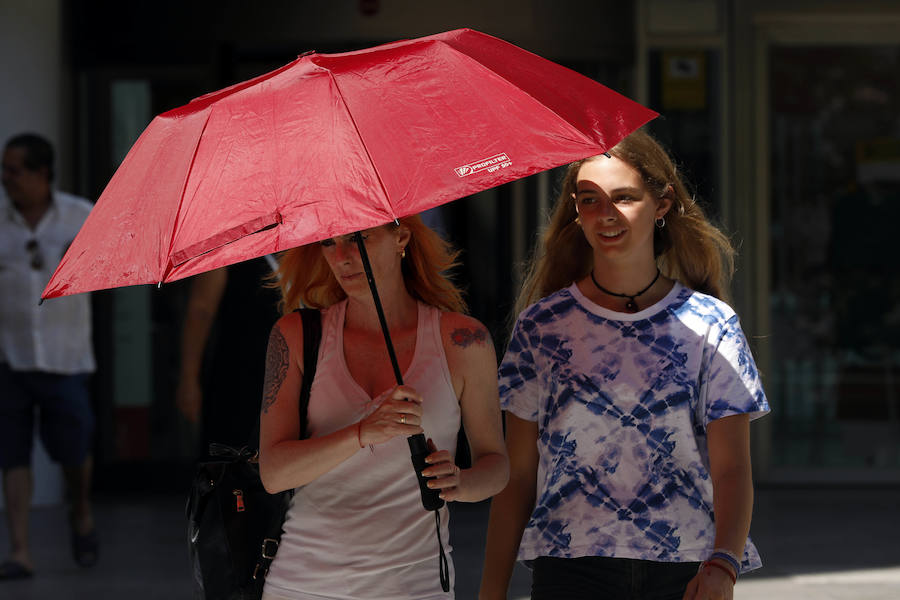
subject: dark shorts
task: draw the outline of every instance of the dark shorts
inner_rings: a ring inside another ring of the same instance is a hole
[[[607,599],[624,600],[681,600],[687,585],[697,573],[700,562],[680,563],[669,563],[619,558],[595,557],[565,558],[540,557],[532,562],[532,600],[603,600]]]
[[[63,465],[74,466],[82,464],[89,454],[94,430],[94,419],[88,391],[88,374],[61,375],[34,371],[13,371],[7,363],[0,365],[0,468],[4,469],[30,465],[36,414],[39,418],[39,430],[42,442],[50,458]]]

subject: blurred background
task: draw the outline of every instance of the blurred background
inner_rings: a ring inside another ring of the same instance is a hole
[[[0,140],[28,129],[45,135],[57,146],[59,188],[96,200],[132,143],[155,115],[208,92],[274,69],[308,50],[335,53],[467,26],[494,35],[582,73],[662,113],[649,129],[673,150],[701,202],[732,237],[740,252],[732,297],[762,372],[773,413],[753,425],[753,462],[758,489],[897,489],[900,485],[900,273],[892,231],[900,225],[900,2],[893,0],[824,1],[800,0],[460,0],[454,1],[388,0],[130,1],[0,0]],[[94,400],[98,418],[95,486],[98,492],[185,492],[196,448],[174,402],[180,333],[189,282],[93,293],[98,370],[94,378]],[[559,173],[550,171],[444,206],[436,216],[450,239],[464,251],[460,280],[465,284],[472,313],[488,325],[501,352],[520,271],[555,197]],[[62,489],[55,468],[38,456],[36,502],[59,503]]]

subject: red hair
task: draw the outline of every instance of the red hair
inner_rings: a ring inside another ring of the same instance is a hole
[[[410,237],[402,264],[402,270],[407,290],[414,298],[445,311],[466,312],[467,308],[461,292],[447,273],[458,264],[458,252],[445,240],[424,224],[418,214],[400,219],[400,224],[410,230]],[[315,242],[286,251],[281,255],[276,286],[280,287],[282,294],[282,311],[287,313],[301,306],[325,308],[342,300],[347,296],[335,278],[322,253],[320,242]],[[398,227],[391,222],[383,227]]]

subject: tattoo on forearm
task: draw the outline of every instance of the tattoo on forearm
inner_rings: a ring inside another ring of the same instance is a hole
[[[451,334],[451,339],[454,344],[463,347],[467,347],[475,343],[483,345],[488,341],[489,336],[487,330],[483,327],[475,328],[459,328],[454,330]]]
[[[262,407],[262,412],[267,413],[269,407],[273,405],[277,397],[278,392],[285,380],[288,368],[288,362],[289,350],[285,338],[278,327],[274,327],[271,332],[269,340],[266,361],[264,385],[264,393]]]

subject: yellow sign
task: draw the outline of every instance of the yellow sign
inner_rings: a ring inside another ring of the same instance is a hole
[[[662,52],[662,110],[704,110],[707,106],[706,56],[704,51],[680,50],[667,50]]]

